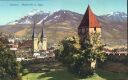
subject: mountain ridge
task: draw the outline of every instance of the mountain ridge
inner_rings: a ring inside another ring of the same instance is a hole
[[[35,17],[37,18],[36,20],[37,26],[36,24],[36,29],[35,31],[39,33],[41,30],[43,20],[45,20],[45,32],[49,39],[48,38],[50,44],[54,44],[53,43],[61,40],[65,37],[71,35],[69,36],[76,35],[77,35],[77,28],[79,25],[83,17],[83,15],[78,13],[67,10],[59,10],[59,11],[52,13],[53,14],[42,12],[41,14],[37,14],[29,15],[28,17],[28,15],[18,20],[15,21],[19,23],[20,24],[16,24],[10,25],[10,24],[3,26],[5,27],[0,27],[1,30],[5,31],[12,32],[17,36],[17,34],[21,36],[22,37],[28,35],[31,37],[32,31],[32,23]],[[127,14],[121,12],[117,12],[118,14],[115,13],[111,14],[108,15],[108,14],[100,16],[97,16],[97,18],[100,22],[102,27],[102,36],[105,42],[106,40],[107,44],[109,42],[117,42],[118,44],[118,41],[114,41],[115,40],[122,39],[124,40],[120,40],[125,44],[127,37],[126,38],[127,34]],[[28,22],[30,24],[23,24],[21,23],[26,23]],[[21,34],[22,32],[27,33],[25,34]],[[114,40],[113,41],[109,41],[112,40]],[[63,35],[65,36],[60,36]],[[25,29],[26,28],[28,29]]]
[[[13,22],[10,22],[6,25],[10,24],[11,26],[11,23],[14,24],[12,23],[19,24],[25,24],[25,23],[21,21],[25,19],[27,20],[28,19],[30,20],[26,21],[26,24],[30,24],[32,23],[32,19],[36,16],[41,18],[39,18],[39,23],[42,19],[43,18],[44,18],[49,15],[50,15],[49,18],[52,14],[53,15],[56,13],[62,13],[62,12],[66,13],[70,12],[68,13],[72,13],[72,11],[66,10],[61,10],[57,11],[51,14],[50,13],[46,13],[42,11],[35,11],[35,12],[30,14],[29,12],[28,15],[25,16],[18,20],[16,20]],[[111,12],[110,14],[106,14],[98,16],[98,17],[109,18],[113,20],[112,18],[114,18],[114,20],[117,20],[121,21],[121,20],[119,19],[123,18],[122,19],[124,18],[124,20],[123,19],[122,21],[123,22],[125,20],[127,19],[127,14],[123,12]],[[78,14],[80,13],[73,12],[75,14],[82,15],[84,14]],[[27,17],[28,17],[28,18],[27,19]],[[40,21],[40,19],[41,19],[41,20]],[[18,23],[18,22],[19,22],[20,23]],[[28,22],[29,23],[27,23],[27,22]]]

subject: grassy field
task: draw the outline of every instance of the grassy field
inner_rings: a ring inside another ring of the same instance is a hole
[[[98,69],[96,72],[96,74],[90,77],[84,78],[79,78],[79,77],[72,74],[67,71],[67,69],[61,66],[62,67],[58,66],[60,67],[56,66],[47,66],[47,69],[45,64],[45,70],[44,68],[44,64],[42,67],[43,69],[42,69],[38,71],[33,73],[31,72],[27,74],[22,77],[23,80],[128,80],[128,74],[121,73],[117,73],[106,71],[102,69]],[[41,64],[37,65],[35,66],[37,67],[41,67],[41,66]],[[34,66],[33,64],[32,66]]]
[[[99,72],[93,76],[87,78],[83,78],[83,79],[77,77],[64,70],[62,71],[57,71],[45,73],[30,73],[22,77],[23,79],[24,80],[128,80],[128,75],[124,74],[116,73],[109,72],[107,71],[99,70]]]

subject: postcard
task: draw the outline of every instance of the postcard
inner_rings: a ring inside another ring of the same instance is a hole
[[[128,47],[127,41],[128,36],[127,19],[127,0],[0,0],[0,80],[128,80],[128,51],[127,47]]]

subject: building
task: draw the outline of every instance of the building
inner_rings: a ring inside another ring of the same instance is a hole
[[[10,43],[14,43],[16,41],[13,39],[9,38],[8,41]]]
[[[86,40],[87,39],[89,38],[92,33],[100,33],[101,35],[101,28],[100,24],[95,15],[92,11],[89,5],[88,5],[87,9],[80,24],[78,28],[78,34],[80,38],[80,44],[83,44]],[[96,60],[91,59],[93,60],[92,61],[88,63],[86,64],[88,64],[87,67],[89,66],[93,69],[97,68],[96,67]],[[81,46],[82,48],[82,45]]]
[[[100,24],[95,15],[92,11],[89,5],[88,5],[87,9],[81,22],[78,28],[78,34],[80,38],[80,42],[86,41],[85,40],[89,35],[91,33],[98,32],[96,33],[101,33],[101,28]]]
[[[44,22],[43,24],[42,31],[41,35],[40,32],[38,35],[35,31],[35,25],[34,23],[33,32],[32,38],[33,42],[33,52],[35,52],[46,51],[47,49],[47,39],[45,35],[44,34]]]
[[[10,48],[10,50],[15,51],[18,49],[19,45],[18,43],[13,43],[15,44],[9,44]]]
[[[8,41],[9,43],[8,44],[10,48],[10,50],[15,51],[18,49],[19,45],[19,41],[16,39],[9,38]]]
[[[81,45],[84,40],[85,42],[85,39],[90,35],[88,34],[92,33],[96,32],[101,34],[101,27],[100,23],[93,12],[92,11],[89,5],[88,5],[87,9],[80,24],[78,28],[78,36],[79,34]],[[128,55],[127,48],[119,48],[116,50],[115,51],[112,47],[112,49],[108,48],[104,48],[104,52],[105,51],[107,55]]]

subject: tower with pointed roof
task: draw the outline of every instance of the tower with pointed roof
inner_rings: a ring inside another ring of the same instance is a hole
[[[95,32],[100,33],[101,33],[101,28],[100,24],[95,15],[92,11],[89,5],[88,5],[87,9],[80,24],[78,28],[78,34],[80,37],[80,42],[86,41],[84,40],[89,37],[90,34]]]

